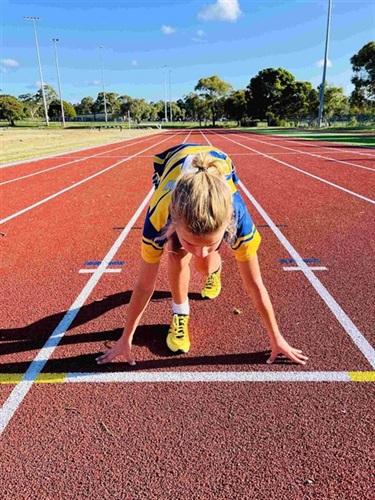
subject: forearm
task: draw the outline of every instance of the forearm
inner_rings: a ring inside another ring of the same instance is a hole
[[[159,264],[150,264],[141,259],[140,266],[139,276],[131,297],[126,322],[122,336],[123,339],[131,342],[135,331],[150,300],[154,291],[154,290]]]
[[[260,315],[267,330],[271,340],[276,339],[280,334],[273,308],[269,295],[266,288],[263,283],[261,276],[257,258],[256,256],[248,262],[239,262],[239,269],[244,285],[256,308]]]
[[[153,289],[144,289],[136,287],[133,291],[130,301],[129,306],[126,323],[124,329],[122,336],[123,339],[131,342],[135,331],[151,298],[153,293]]]
[[[260,283],[248,289],[248,292],[256,308],[260,315],[267,330],[271,340],[277,338],[280,334],[273,308],[268,292],[263,283]]]

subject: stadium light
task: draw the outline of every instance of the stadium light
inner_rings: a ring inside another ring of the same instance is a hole
[[[325,48],[325,52],[323,68],[323,72],[322,83],[320,89],[320,101],[318,117],[318,128],[320,128],[322,123],[323,112],[324,100],[324,93],[326,74],[327,65],[328,57],[328,50],[329,40],[330,28],[331,14],[332,0],[328,0],[328,7],[327,24],[326,37]]]
[[[24,17],[25,20],[33,22],[36,46],[39,69],[40,74],[41,86],[43,101],[45,116],[46,125],[49,126],[49,121],[47,107],[45,94],[44,87],[44,83],[43,79],[41,62],[40,58],[38,40],[36,26],[36,21],[38,21],[41,19],[38,17]]]
[[[172,102],[171,85],[171,74],[172,70],[170,68],[169,70],[169,95],[170,113],[170,122],[174,121],[173,120],[172,111]]]
[[[61,107],[61,111],[62,127],[65,127],[65,119],[63,103],[62,93],[61,89],[60,76],[58,61],[56,44],[59,40],[60,39],[54,38],[50,40],[54,45],[54,50],[56,66],[58,82],[60,101]]]
[[[164,91],[165,97],[164,101],[165,115],[165,122],[168,122],[167,103],[167,70],[166,72],[167,65],[163,65],[162,68],[164,68]]]
[[[101,73],[102,84],[103,94],[104,106],[105,120],[106,124],[108,121],[107,111],[106,100],[106,96],[104,84],[103,68],[102,53],[103,46],[99,46],[100,51],[100,55]]]

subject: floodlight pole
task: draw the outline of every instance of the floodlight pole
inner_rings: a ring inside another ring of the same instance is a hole
[[[331,12],[332,4],[332,0],[328,0],[328,6],[327,27],[326,34],[325,51],[322,82],[320,89],[320,101],[318,119],[318,128],[320,128],[322,123],[323,112],[324,100],[324,93],[326,74],[328,55],[329,38],[330,30]]]
[[[38,17],[24,17],[25,20],[31,21],[33,22],[35,38],[36,47],[38,62],[40,75],[41,85],[42,95],[44,108],[46,125],[49,126],[49,120],[46,101],[45,93],[44,88],[44,83],[43,79],[41,62],[40,58],[38,40],[36,26],[36,21],[38,21],[41,19]]]
[[[170,68],[169,70],[169,95],[170,113],[170,122],[174,121],[173,120],[172,111],[172,101],[171,84],[171,74],[172,70]]]
[[[165,96],[164,102],[165,120],[165,122],[168,122],[167,102],[167,70],[166,72],[167,65],[163,65],[162,68],[164,68],[164,92]]]
[[[105,121],[107,124],[108,120],[107,111],[106,100],[106,96],[104,84],[103,69],[102,52],[103,46],[99,46],[100,52],[101,73],[102,81],[103,96],[104,104]]]
[[[58,82],[60,100],[61,108],[61,115],[62,127],[65,127],[65,119],[62,94],[61,88],[60,75],[58,62],[57,51],[56,45],[59,40],[60,39],[54,38],[50,40],[54,45],[54,50],[56,66]]]

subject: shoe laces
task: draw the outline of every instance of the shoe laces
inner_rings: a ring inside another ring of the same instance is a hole
[[[217,275],[216,273],[212,273],[207,276],[205,288],[207,289],[211,289],[217,286]]]
[[[174,334],[175,338],[179,338],[179,339],[184,337],[186,332],[185,332],[188,315],[183,315],[175,314],[174,317],[173,321],[174,327]]]

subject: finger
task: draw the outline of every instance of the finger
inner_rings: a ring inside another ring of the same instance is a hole
[[[302,365],[304,365],[307,363],[304,360],[300,359],[295,355],[292,353],[291,353],[286,356],[290,357],[288,358],[295,362]]]
[[[111,351],[113,350],[110,350],[105,353],[97,358],[96,359],[97,363],[100,364],[104,364],[110,362],[113,358],[114,356]]]
[[[277,353],[271,353],[271,355],[267,361],[265,362],[268,364],[272,364],[275,360],[277,356]]]
[[[297,358],[307,361],[309,358],[301,353],[303,352],[295,349],[294,349],[291,351],[293,355],[295,355]]]

